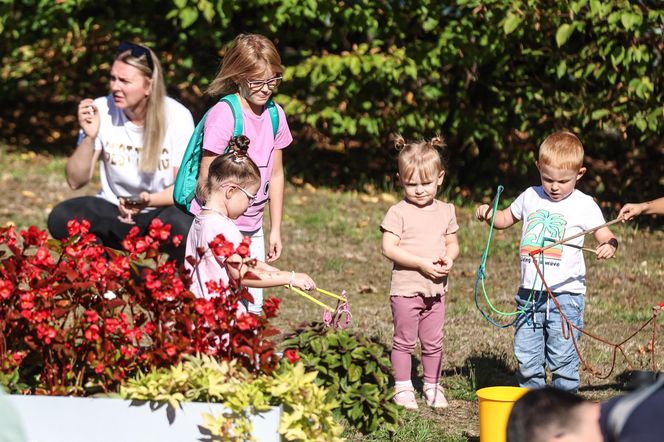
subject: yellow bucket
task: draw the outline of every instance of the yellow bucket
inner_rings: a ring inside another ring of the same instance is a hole
[[[479,389],[476,393],[479,399],[480,435],[480,442],[506,442],[506,429],[509,416],[514,403],[524,394],[529,390],[527,388],[508,386],[496,386]]]

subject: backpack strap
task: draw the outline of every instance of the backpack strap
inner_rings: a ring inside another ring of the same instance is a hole
[[[242,110],[240,102],[236,94],[228,94],[219,100],[225,102],[230,106],[234,119],[234,124],[233,137],[241,135],[243,131],[243,123]],[[226,152],[226,148],[224,152]]]
[[[279,123],[279,117],[277,107],[272,99],[268,99],[266,105],[271,119],[273,131],[273,137],[276,139]]]
[[[626,396],[618,401],[609,414],[607,419],[608,435],[610,441],[619,441],[622,430],[627,421],[635,409],[640,405],[648,398],[658,390],[664,386],[664,375],[660,375],[655,383],[642,388]]]
[[[203,154],[203,145],[204,131],[206,118],[210,110],[208,109],[196,126],[185,151],[174,185],[174,189],[173,196],[175,205],[187,213],[189,213],[191,203],[195,196],[196,186],[200,170],[200,164]],[[223,97],[219,100],[228,103],[232,110],[234,121],[234,137],[242,133],[243,127],[241,108],[238,98],[235,94],[230,94]]]

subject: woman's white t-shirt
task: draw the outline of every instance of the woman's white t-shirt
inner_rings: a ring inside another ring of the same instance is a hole
[[[98,135],[95,141],[95,151],[101,150],[100,172],[101,190],[97,195],[114,204],[118,205],[118,197],[129,196],[136,196],[143,191],[154,193],[174,184],[174,169],[180,166],[184,152],[194,129],[193,117],[188,109],[170,97],[165,98],[167,122],[158,169],[153,174],[141,171],[139,165],[140,152],[143,146],[143,128],[129,121],[123,111],[115,106],[112,95],[93,100],[101,119]]]

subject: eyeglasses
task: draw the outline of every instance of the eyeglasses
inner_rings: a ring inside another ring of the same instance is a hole
[[[221,187],[226,187],[228,186],[236,188],[240,190],[247,196],[248,200],[250,206],[254,203],[257,198],[257,195],[253,195],[247,191],[247,190],[240,186],[235,184],[225,184],[225,185]]]
[[[280,83],[283,77],[281,76],[277,76],[267,80],[247,80],[246,82],[250,90],[254,91],[258,91],[262,89],[266,84],[270,90],[271,90],[277,87]]]
[[[139,57],[145,56],[148,67],[152,71],[154,70],[154,66],[151,54],[149,49],[143,46],[134,44],[129,42],[121,42],[118,48],[118,53],[122,53],[127,51],[131,51],[131,55],[136,58],[141,58]]]

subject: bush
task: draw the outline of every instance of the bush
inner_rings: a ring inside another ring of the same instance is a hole
[[[286,352],[296,349],[306,368],[319,372],[314,382],[327,388],[331,399],[335,398],[340,404],[339,411],[351,426],[362,433],[371,433],[381,428],[393,432],[396,428],[399,407],[392,400],[392,393],[388,386],[391,373],[391,365],[382,346],[359,335],[351,335],[343,330],[334,330],[319,322],[302,326],[283,342]]]
[[[145,375],[140,374],[134,379],[130,379],[121,390],[121,396],[128,399],[145,400],[163,403],[167,402],[174,410],[182,401],[204,401],[224,404],[230,411],[219,415],[205,415],[205,427],[211,435],[227,440],[248,441],[252,430],[250,419],[251,415],[267,410],[272,406],[281,406],[283,410],[279,430],[285,440],[338,442],[343,428],[335,422],[333,412],[339,404],[330,398],[325,388],[315,384],[316,372],[306,372],[302,363],[292,364],[284,361],[277,370],[270,375],[261,375],[257,377],[231,360],[219,362],[209,357],[197,357],[187,356],[184,362],[169,368],[156,369]]]

